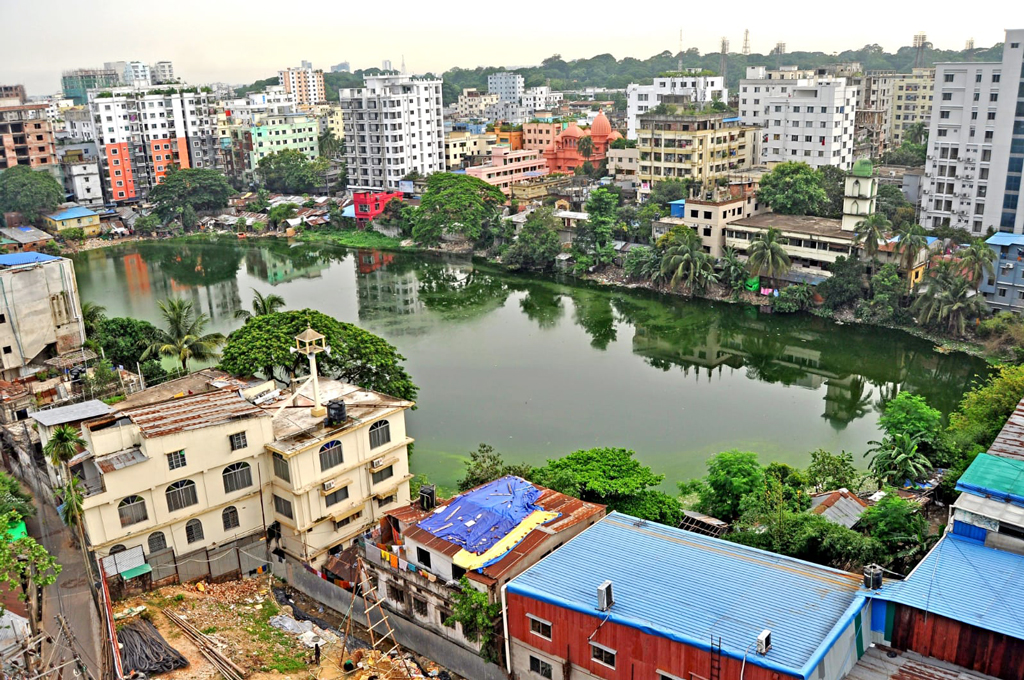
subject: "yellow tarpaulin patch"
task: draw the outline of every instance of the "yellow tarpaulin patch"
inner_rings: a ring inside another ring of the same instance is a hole
[[[503,555],[510,550],[535,528],[548,521],[557,517],[559,513],[540,510],[536,510],[528,516],[502,539],[485,552],[478,555],[462,549],[453,556],[453,563],[462,568],[468,570],[477,569],[491,561]]]

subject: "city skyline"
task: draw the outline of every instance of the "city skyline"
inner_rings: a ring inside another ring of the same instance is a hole
[[[768,54],[777,42],[786,42],[789,51],[838,52],[877,43],[889,52],[910,44],[915,33],[923,31],[937,48],[961,50],[969,38],[981,49],[1002,42],[1005,26],[991,20],[1001,5],[985,0],[971,14],[943,24],[921,14],[913,7],[869,2],[860,14],[883,13],[890,20],[843,26],[843,31],[823,31],[815,19],[760,14],[760,6],[748,1],[730,9],[731,24],[723,25],[721,11],[715,7],[689,7],[684,14],[667,1],[645,6],[665,19],[650,23],[638,15],[625,23],[627,35],[618,35],[624,25],[608,22],[607,13],[581,12],[566,26],[561,9],[543,22],[528,26],[529,40],[510,32],[508,41],[495,40],[494,30],[481,30],[479,19],[469,15],[445,15],[406,0],[400,0],[389,15],[400,19],[380,32],[352,30],[353,10],[319,0],[304,4],[301,11],[316,19],[315,27],[338,25],[337,40],[329,28],[315,41],[293,20],[284,31],[273,18],[275,5],[265,1],[245,4],[246,12],[233,15],[229,34],[215,21],[197,20],[209,7],[194,0],[180,2],[173,17],[155,7],[92,0],[84,3],[97,25],[119,38],[107,45],[95,40],[86,41],[87,49],[74,40],[56,41],[41,52],[31,33],[15,33],[7,43],[7,54],[33,55],[31,60],[5,59],[0,66],[0,83],[23,83],[31,96],[49,95],[59,90],[62,70],[101,66],[106,61],[137,59],[147,63],[170,59],[180,77],[190,83],[223,82],[240,84],[274,76],[280,70],[306,60],[327,71],[331,65],[347,60],[354,70],[380,66],[386,58],[397,68],[404,59],[408,72],[439,74],[453,67],[536,65],[556,52],[568,60],[607,54],[644,59],[665,50],[678,51],[681,24],[683,49],[696,47],[702,54],[717,51],[723,34],[730,40],[731,52],[740,52],[744,30],[749,27],[752,53]],[[80,31],[79,14],[52,14],[48,18],[55,33]],[[25,15],[34,9],[29,0],[0,0],[0,9],[6,17]],[[549,6],[528,0],[517,7],[524,17],[548,15]],[[693,27],[715,26],[707,31]]]

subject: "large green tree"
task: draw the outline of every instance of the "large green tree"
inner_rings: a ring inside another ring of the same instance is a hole
[[[20,212],[27,222],[35,222],[40,216],[53,212],[65,197],[63,188],[49,171],[36,171],[25,165],[16,165],[0,172],[0,212]]]
[[[501,190],[476,177],[451,173],[436,173],[427,178],[427,188],[422,198],[413,229],[413,239],[425,245],[437,245],[444,235],[460,235],[472,241],[480,239],[486,229],[494,227],[499,219],[501,208],[506,199]]]
[[[993,276],[997,256],[996,251],[987,244],[983,238],[972,239],[968,246],[956,252],[960,259],[960,266],[962,274],[968,278],[976,291],[980,286],[988,277]]]
[[[48,553],[45,548],[31,537],[24,536],[15,540],[5,540],[0,543],[0,587],[13,592],[17,588],[21,589],[20,599],[27,602],[32,587],[44,587],[54,583],[61,570],[61,565],[57,563],[55,558]],[[22,518],[13,510],[0,517],[0,535],[5,536],[20,522]],[[0,604],[0,614],[5,610]]]
[[[160,331],[152,324],[143,320],[126,317],[105,318],[100,322],[95,339],[103,351],[104,356],[115,366],[119,365],[134,371],[137,362],[141,363],[143,355],[148,347],[160,340]]]
[[[166,327],[162,329],[158,328],[158,336],[145,351],[141,358],[172,357],[179,361],[183,371],[188,372],[188,362],[193,359],[201,361],[216,359],[218,347],[226,340],[220,332],[205,333],[210,320],[205,313],[197,312],[192,301],[184,298],[170,298],[160,301],[158,305]]]
[[[515,240],[506,251],[502,258],[504,263],[512,270],[527,269],[550,270],[554,265],[556,256],[561,252],[561,244],[558,234],[559,221],[554,217],[552,208],[539,208],[528,216]]]
[[[713,261],[708,254],[704,252],[701,239],[694,230],[686,229],[682,238],[676,240],[664,252],[661,263],[661,273],[663,278],[668,278],[671,285],[683,284],[689,292],[697,292],[706,288],[708,284],[715,280]]]
[[[529,476],[531,468],[528,464],[506,464],[500,453],[488,444],[481,443],[476,451],[470,452],[470,458],[466,463],[466,473],[458,482],[458,488],[460,492],[469,490],[508,475],[513,475],[523,477]]]
[[[609,264],[615,255],[612,246],[613,232],[618,220],[618,201],[615,195],[604,189],[598,189],[592,192],[585,206],[589,219],[578,221],[572,245],[578,265],[584,268],[594,265]]]
[[[236,193],[221,172],[215,170],[201,168],[183,169],[173,167],[149,194],[149,200],[155,204],[157,213],[164,221],[180,218],[188,206],[193,211],[213,210],[227,207],[229,196]]]
[[[270,191],[291,194],[301,194],[313,192],[324,187],[324,176],[329,164],[328,158],[320,157],[309,159],[304,152],[293,149],[284,149],[270,154],[260,159],[257,166],[257,175],[264,187]]]
[[[930,270],[924,282],[924,289],[912,304],[912,309],[921,324],[943,328],[948,333],[963,336],[968,321],[987,314],[987,306],[983,297],[977,293],[970,281],[959,272],[957,264],[947,262]]]
[[[897,228],[896,233],[898,239],[897,250],[900,255],[901,265],[905,272],[910,272],[917,260],[919,253],[928,247],[928,233],[921,225],[914,223],[907,223]]]
[[[790,258],[784,247],[786,241],[778,230],[770,227],[767,232],[762,233],[753,239],[748,251],[748,267],[751,274],[757,276],[766,276],[772,281],[788,272],[791,267]]]
[[[717,454],[707,461],[708,474],[703,478],[680,483],[679,487],[681,492],[687,495],[696,493],[698,499],[695,509],[727,522],[732,522],[740,516],[741,504],[746,496],[762,488],[764,481],[764,470],[758,462],[756,453],[731,450]]]
[[[256,317],[229,335],[222,351],[220,366],[229,372],[240,375],[261,374],[266,377],[279,377],[284,379],[307,370],[308,361],[304,355],[289,352],[295,345],[295,337],[310,327],[324,335],[326,344],[332,348],[331,355],[321,353],[318,358],[318,369],[321,374],[404,399],[414,400],[418,389],[401,363],[406,359],[389,343],[374,334],[311,309],[277,312]]]
[[[817,171],[820,185],[826,194],[826,199],[813,214],[833,219],[839,219],[843,216],[845,192],[845,185],[847,172],[835,166],[827,165],[820,167]]]
[[[821,176],[807,164],[798,162],[786,162],[778,165],[770,172],[762,176],[757,193],[759,200],[764,201],[777,213],[795,215],[816,215],[828,201],[828,196],[821,183]]]
[[[885,404],[882,414],[879,418],[879,424],[888,435],[907,434],[929,445],[936,443],[941,433],[942,413],[928,405],[923,396],[904,391]]]

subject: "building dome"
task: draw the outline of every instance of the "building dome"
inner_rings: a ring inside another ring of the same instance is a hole
[[[610,123],[605,115],[603,111],[599,111],[591,126],[591,136],[597,138],[606,137],[611,134],[612,130]]]
[[[613,130],[608,136],[608,142],[612,142],[622,138],[622,135],[617,130]]]
[[[571,122],[560,134],[559,137],[564,138],[580,138],[584,136],[582,131],[575,122]]]
[[[852,176],[863,177],[873,177],[873,164],[868,158],[861,158],[855,162],[852,171]]]

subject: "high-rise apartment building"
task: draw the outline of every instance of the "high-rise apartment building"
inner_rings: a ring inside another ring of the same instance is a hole
[[[481,93],[475,88],[464,88],[462,92],[459,96],[455,108],[455,114],[460,119],[465,119],[480,118],[486,115],[488,108],[499,103],[499,96],[495,93]]]
[[[73,100],[76,105],[84,105],[88,103],[88,90],[114,87],[119,85],[123,76],[123,70],[119,72],[108,68],[102,69],[76,69],[63,72],[62,77],[62,89],[65,97]]]
[[[860,79],[859,88],[859,98],[855,115],[855,131],[859,143],[863,143],[865,150],[874,158],[890,148],[890,136],[893,93],[895,82],[895,73],[891,71],[872,71]]]
[[[520,74],[512,72],[500,72],[488,75],[488,92],[491,94],[497,94],[501,102],[509,102],[520,103],[525,90],[524,79]]]
[[[945,225],[967,229],[975,234],[984,234],[988,229],[1017,234],[1024,233],[1024,212],[1019,205],[1024,156],[1024,30],[1007,30],[1002,62],[941,63],[936,65],[933,110],[929,130],[922,224],[929,229]]]
[[[331,66],[331,73],[346,73],[351,71],[349,62],[343,61],[338,64]]]
[[[123,83],[128,86],[143,87],[153,84],[153,79],[150,66],[140,61],[131,61],[126,64],[123,77]]]
[[[322,70],[305,67],[297,67],[279,71],[279,85],[283,86],[285,92],[294,94],[297,105],[309,105],[321,102],[326,100],[326,95]]]
[[[761,137],[761,163],[770,165],[791,161],[805,162],[813,167],[830,165],[850,170],[854,160],[855,112],[859,95],[857,87],[849,84],[846,78],[824,75],[807,78],[771,77],[779,73],[787,76],[798,71],[767,72],[763,67],[748,67],[747,78],[740,81],[740,114],[744,123],[764,127]]]
[[[116,202],[139,199],[161,181],[173,165],[182,168],[215,168],[218,155],[216,117],[212,95],[200,92],[195,88],[182,88],[171,95],[158,88],[121,87],[95,94],[90,102],[96,133],[102,151],[105,173],[109,182],[109,197]]]
[[[171,83],[175,81],[173,65],[172,61],[159,61],[152,65],[151,70],[153,82],[157,84]]]
[[[54,138],[51,125],[46,116],[47,103],[39,103],[4,107],[0,107],[0,170],[17,165],[27,165],[35,169],[49,169],[57,178],[59,171]]]
[[[344,115],[344,127],[350,188],[357,190],[397,189],[399,180],[414,170],[423,175],[445,171],[444,126],[442,108],[442,82],[440,78],[396,74],[368,76],[364,79],[364,87],[343,89],[339,92]]]
[[[285,150],[297,150],[311,160],[319,156],[318,136],[319,130],[319,122],[315,117],[302,113],[281,112],[264,115],[257,114],[252,125],[239,124],[229,127],[233,154],[232,172],[246,181],[254,180],[257,167],[260,160],[268,155]]]
[[[700,75],[695,73],[655,78],[653,83],[649,85],[629,84],[626,89],[627,107],[627,139],[637,139],[637,120],[639,115],[646,113],[660,104],[664,96],[670,95],[689,99],[696,108],[716,100],[728,102],[728,92],[723,77]]]
[[[911,74],[894,74],[893,79],[893,94],[891,102],[889,144],[890,148],[898,148],[905,140],[906,130],[918,122],[928,128],[930,122],[934,99],[935,68],[914,68]]]

